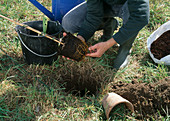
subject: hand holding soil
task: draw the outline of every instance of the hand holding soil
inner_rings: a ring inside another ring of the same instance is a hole
[[[90,53],[89,53],[85,56],[94,57],[100,57],[111,47],[116,44],[116,41],[112,38],[110,39],[109,40],[105,42],[101,42],[94,45],[90,47],[89,48]]]

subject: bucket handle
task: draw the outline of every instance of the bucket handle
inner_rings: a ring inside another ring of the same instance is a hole
[[[21,32],[18,30],[17,29],[17,33],[21,42],[27,50],[28,50],[35,55],[39,56],[40,57],[47,57],[45,58],[50,57],[51,57],[57,54],[59,52],[56,51],[55,53],[48,55],[42,55],[37,53],[32,50],[26,45],[25,44],[22,40],[22,38],[21,38],[19,33]]]

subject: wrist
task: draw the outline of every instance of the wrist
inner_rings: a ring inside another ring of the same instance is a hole
[[[106,41],[108,47],[110,48],[114,45],[118,43],[115,41],[113,37],[112,38]]]

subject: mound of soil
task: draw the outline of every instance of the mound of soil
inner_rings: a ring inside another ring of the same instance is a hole
[[[161,36],[156,39],[151,45],[151,51],[155,58],[160,59],[168,55],[170,55],[170,30],[165,32],[161,35]]]
[[[147,118],[151,116],[157,116],[159,110],[162,116],[164,116],[166,115],[163,109],[166,111],[170,109],[170,78],[166,78],[163,80],[159,81],[155,83],[140,83],[133,81],[131,83],[119,82],[115,84],[111,84],[111,92],[114,92],[120,95],[131,102],[134,106],[135,112],[137,116],[138,119],[145,118],[143,117]]]

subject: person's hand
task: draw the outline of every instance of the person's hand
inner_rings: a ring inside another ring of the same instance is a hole
[[[64,38],[67,34],[66,32],[63,32],[63,33]]]
[[[94,45],[89,47],[89,49],[90,53],[86,54],[86,56],[93,57],[101,57],[105,52],[108,48],[106,43],[105,42],[102,42],[98,43]]]
[[[89,48],[90,53],[86,54],[86,56],[93,57],[101,57],[105,52],[106,51],[115,44],[116,44],[116,41],[112,38],[110,39],[109,40],[105,42],[101,42],[94,45],[90,47]]]

